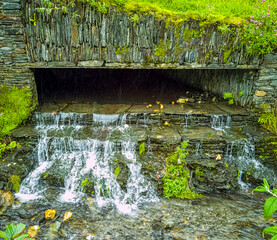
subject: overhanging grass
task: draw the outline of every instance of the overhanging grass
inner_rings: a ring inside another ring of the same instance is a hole
[[[178,21],[191,19],[198,20],[206,20],[211,23],[215,22],[219,22],[225,24],[236,24],[242,20],[242,18],[249,18],[253,14],[254,2],[256,1],[250,0],[103,0],[104,2],[121,7],[121,9],[126,11],[131,14],[131,13],[135,12],[143,14],[148,13],[155,13],[156,16],[161,17],[165,15],[170,17],[172,21]]]

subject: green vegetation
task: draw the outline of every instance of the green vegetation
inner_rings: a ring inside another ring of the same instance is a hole
[[[0,158],[4,157],[4,156],[7,150],[8,151],[13,152],[15,148],[19,148],[21,147],[20,143],[16,142],[17,141],[13,141],[8,144],[4,143],[0,143]]]
[[[114,174],[116,177],[117,178],[120,172],[120,168],[117,167],[114,172]]]
[[[139,153],[140,155],[144,153],[145,151],[145,142],[144,142],[140,144],[139,147]]]
[[[277,113],[276,108],[277,110],[277,104],[276,104],[273,106],[272,106],[269,104],[263,104],[261,105],[262,109],[262,112],[260,118],[259,116],[258,122],[266,129],[272,132],[273,133],[277,134]]]
[[[11,183],[12,183],[12,187],[13,191],[18,192],[19,192],[20,184],[21,180],[19,176],[15,175],[12,175],[9,179],[8,184]]]
[[[231,105],[234,104],[234,97],[232,93],[230,92],[226,92],[228,93],[224,93],[224,99],[227,99],[229,104]]]
[[[197,180],[202,182],[203,181],[205,180],[203,178],[204,174],[202,169],[199,165],[195,170],[195,175]]]
[[[236,43],[237,47],[245,46],[247,54],[263,54],[271,52],[277,47],[277,36],[275,24],[277,18],[277,14],[275,10],[277,4],[275,0],[188,0],[66,0],[40,0],[40,7],[35,9],[38,12],[50,14],[54,11],[64,14],[71,13],[75,17],[81,17],[76,12],[72,12],[73,7],[78,3],[88,4],[93,8],[106,15],[109,5],[113,5],[126,12],[130,15],[131,21],[136,25],[139,19],[138,15],[153,14],[158,18],[166,17],[166,27],[171,22],[177,25],[190,19],[200,21],[200,25],[203,29],[209,25],[215,24],[218,30],[224,34],[233,33],[234,28],[238,29],[237,34],[241,34],[240,41]],[[228,62],[228,57],[234,48],[230,46],[224,53],[224,62]],[[36,24],[36,16],[29,20]],[[189,40],[189,35],[185,37]],[[202,31],[199,35],[201,37]]]
[[[9,134],[11,130],[15,128],[22,123],[23,123],[30,117],[31,113],[34,108],[32,105],[32,97],[29,91],[31,90],[25,88],[21,89],[14,87],[9,88],[9,87],[0,84],[0,139],[4,137],[5,135]]]
[[[95,193],[94,192],[94,187],[93,183],[90,179],[86,178],[85,179],[81,181],[81,190],[86,193],[91,194]]]
[[[36,240],[33,238],[28,238],[30,237],[29,234],[23,234],[24,229],[25,231],[26,225],[21,223],[20,223],[16,225],[13,223],[6,226],[5,231],[0,231],[0,238],[2,238],[6,240]]]
[[[184,199],[184,198],[191,199],[200,198],[201,194],[194,193],[190,187],[188,181],[190,178],[190,172],[187,166],[185,159],[189,153],[187,150],[188,142],[184,140],[181,147],[177,147],[177,151],[167,158],[166,172],[163,178],[164,185],[163,188],[163,195],[167,198],[174,197]]]
[[[256,191],[260,192],[264,192],[268,193],[272,195],[272,197],[270,197],[265,201],[264,208],[264,217],[266,221],[277,211],[277,189],[275,188],[274,188],[271,190],[269,185],[266,179],[264,177],[263,181],[263,185],[261,186],[259,186],[252,191],[252,192]],[[267,234],[273,235],[274,236],[270,239],[272,240],[276,240],[277,238],[277,226],[272,226],[263,230],[263,231],[262,235]]]

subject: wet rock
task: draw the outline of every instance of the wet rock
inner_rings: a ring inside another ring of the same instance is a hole
[[[0,185],[4,186],[7,185],[9,178],[13,175],[18,175],[21,180],[22,181],[33,169],[35,165],[34,157],[33,157],[35,145],[35,142],[31,142],[27,141],[22,145],[22,147],[18,149],[16,149],[11,153],[8,152],[6,156],[5,157],[5,161],[0,161]]]
[[[126,187],[129,175],[129,170],[128,166],[120,156],[119,158],[117,158],[114,164],[114,173],[116,173],[116,171],[119,171],[116,178],[122,190],[127,191]]]
[[[45,215],[45,214],[46,213],[42,212],[40,213],[36,216],[34,220],[38,223],[39,223],[39,224],[43,222]]]
[[[63,177],[64,175],[62,171],[58,171],[61,169],[59,168],[51,167],[49,170],[41,175],[41,182],[48,185],[48,186],[55,187],[64,187],[64,179]]]
[[[46,235],[45,234],[46,239],[59,239],[59,235],[58,232],[60,228],[61,224],[61,222],[57,221],[51,224],[50,225],[49,230]]]
[[[14,194],[13,196],[12,192],[8,191],[0,190],[0,208],[5,207],[9,207],[13,205],[14,203]]]
[[[150,134],[150,140],[153,150],[159,149],[165,151],[170,150],[174,150],[176,145],[177,146],[180,145],[182,139],[180,134],[171,127],[153,127],[153,128]]]

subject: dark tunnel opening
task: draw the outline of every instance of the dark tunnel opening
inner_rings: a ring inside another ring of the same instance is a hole
[[[189,88],[181,81],[179,81],[167,75],[165,70],[140,70],[118,69],[37,69],[35,72],[35,76],[37,87],[39,101],[40,103],[53,101],[84,102],[111,103],[126,103],[139,104],[158,100],[164,102],[170,102],[184,94]]]
[[[159,101],[166,103],[175,101],[180,97],[192,98],[196,100],[201,99],[208,94],[210,98],[214,96],[222,99],[224,92],[230,92],[237,98],[240,105],[245,106],[251,101],[251,96],[253,89],[253,73],[251,70],[213,69],[185,69],[181,70],[173,69],[169,70],[165,69],[80,69],[74,68],[66,69],[62,68],[48,69],[34,69],[38,95],[38,99],[40,104],[48,102],[69,102],[87,103],[96,102],[102,104],[126,104],[141,104]],[[239,94],[243,92],[243,97]]]

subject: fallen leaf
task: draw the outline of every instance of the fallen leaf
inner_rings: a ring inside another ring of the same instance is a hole
[[[40,230],[40,226],[36,225],[33,226],[28,229],[28,233],[30,236],[32,238],[36,236]]]
[[[49,209],[45,211],[45,219],[48,220],[53,219],[55,217],[56,211],[57,210],[53,210]]]
[[[70,217],[71,218],[73,214],[72,212],[66,212],[64,215],[63,222],[67,221],[67,219],[68,221]]]

